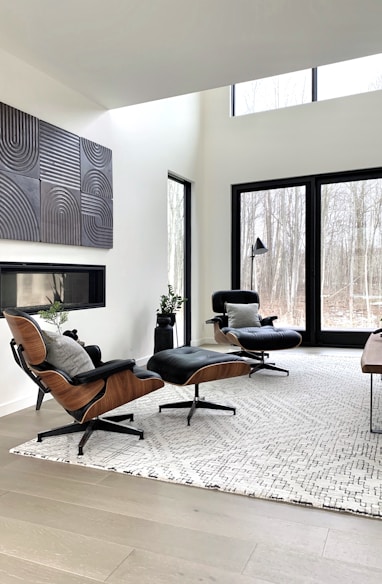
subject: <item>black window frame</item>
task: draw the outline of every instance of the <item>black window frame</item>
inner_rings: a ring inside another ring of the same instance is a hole
[[[188,299],[184,304],[184,344],[188,347],[191,343],[191,308],[192,304],[191,297],[191,219],[191,182],[176,175],[169,172],[168,175],[168,179],[176,182],[182,185],[184,189],[184,269],[183,273],[184,279],[184,297]]]
[[[320,285],[321,277],[320,260],[321,238],[321,201],[320,190],[322,185],[327,184],[363,180],[382,179],[382,167],[374,167],[374,168],[309,175],[264,181],[260,181],[231,185],[231,289],[240,289],[240,266],[241,262],[240,249],[240,193],[250,192],[297,186],[305,186],[306,198],[306,261],[305,274],[306,296],[306,331],[301,331],[304,346],[346,347],[359,348],[363,347],[371,331],[357,330],[350,331],[334,330],[320,331]]]

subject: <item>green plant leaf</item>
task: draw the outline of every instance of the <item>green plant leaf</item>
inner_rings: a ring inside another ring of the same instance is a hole
[[[61,326],[68,320],[69,316],[68,312],[64,310],[64,307],[62,303],[58,301],[54,301],[50,306],[48,310],[40,310],[38,313],[40,317],[48,323],[54,325],[57,329],[60,334],[61,332]]]
[[[171,314],[181,309],[182,305],[187,299],[180,296],[181,295],[176,294],[172,285],[168,283],[168,293],[161,295],[160,300],[160,306],[157,312],[163,314]]]

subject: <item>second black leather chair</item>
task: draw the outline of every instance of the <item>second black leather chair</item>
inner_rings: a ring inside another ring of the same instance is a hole
[[[289,349],[297,347],[301,344],[302,338],[298,332],[292,329],[275,328],[273,323],[277,316],[262,317],[259,312],[260,304],[259,294],[255,291],[243,290],[222,290],[212,293],[212,308],[216,315],[206,322],[214,325],[214,339],[219,343],[229,344],[240,347],[238,354],[252,358],[259,362],[253,364],[250,374],[263,369],[279,371],[289,374],[288,370],[277,366],[265,360],[269,357],[269,351]]]

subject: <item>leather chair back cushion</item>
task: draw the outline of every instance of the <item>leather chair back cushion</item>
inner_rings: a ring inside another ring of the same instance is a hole
[[[256,291],[246,290],[220,290],[222,291],[217,291],[212,294],[212,308],[215,313],[225,314],[225,307],[226,303],[242,304],[257,303],[260,308],[259,296]]]

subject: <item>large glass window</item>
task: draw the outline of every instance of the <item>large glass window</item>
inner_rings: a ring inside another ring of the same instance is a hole
[[[259,292],[261,304],[261,315],[278,315],[277,325],[305,329],[305,187],[287,187],[251,192],[242,192],[241,197],[241,243],[241,288],[250,289],[250,285]],[[252,248],[258,236],[269,252],[252,257]]]
[[[187,298],[187,301],[176,314],[176,323],[174,329],[174,346],[181,346],[189,343],[191,335],[190,326],[190,306],[191,304],[190,293],[190,194],[191,186],[189,182],[169,176],[168,181],[167,213],[168,233],[168,283],[172,285],[175,293],[183,298]]]
[[[321,326],[322,330],[347,330],[355,328],[371,329],[379,327],[382,311],[382,179],[376,179],[324,184],[321,188]]]
[[[305,344],[362,347],[371,331],[382,326],[382,168],[331,174],[232,186],[232,288],[254,289],[259,292],[261,305],[260,311],[263,316],[278,315],[275,326],[299,328]],[[254,256],[253,247],[258,237],[269,251]]]

